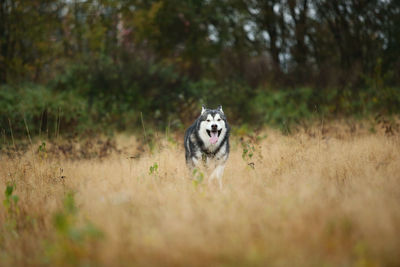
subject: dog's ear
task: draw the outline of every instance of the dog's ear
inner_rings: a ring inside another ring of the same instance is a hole
[[[217,109],[219,111],[222,113],[224,113],[222,109],[222,106],[220,104]]]
[[[206,108],[203,104],[202,106],[201,115],[206,111]]]

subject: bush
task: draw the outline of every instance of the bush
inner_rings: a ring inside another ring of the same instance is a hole
[[[221,104],[230,121],[237,125],[244,124],[260,127],[266,124],[278,127],[288,133],[293,125],[302,121],[323,116],[327,118],[337,116],[366,116],[378,114],[391,115],[400,113],[400,89],[396,88],[371,86],[363,90],[330,88],[320,89],[316,88],[274,89],[264,88],[254,89],[240,79],[222,83],[206,78],[194,80],[178,72],[172,65],[165,63],[156,63],[135,58],[116,62],[109,57],[102,56],[93,60],[84,60],[79,64],[72,65],[46,85],[28,84],[0,86],[0,117],[1,129],[5,136],[10,136],[12,130],[15,138],[26,137],[26,125],[32,136],[44,134],[49,137],[57,136],[61,130],[64,136],[86,133],[101,133],[112,134],[115,130],[121,131],[141,129],[142,116],[147,127],[182,129],[184,125],[188,125],[199,114],[201,103],[211,108]]]
[[[328,118],[332,118],[336,116],[353,117],[364,117],[378,114],[391,115],[400,114],[400,90],[397,88],[380,88],[382,89],[367,88],[363,90],[357,90],[330,88],[323,90],[307,88],[299,88],[290,90],[260,90],[254,99],[253,114],[260,123],[276,126],[284,131],[289,132],[292,125],[304,120],[323,117]]]
[[[57,135],[61,129],[66,129],[74,131],[81,131],[88,119],[86,113],[87,105],[83,98],[69,91],[61,92],[55,92],[48,87],[32,84],[25,84],[18,86],[4,86],[0,87],[0,119],[2,131],[9,137],[12,129],[15,138],[26,136],[27,132],[26,128],[28,128],[30,135],[45,134],[51,137]]]
[[[289,131],[290,127],[293,123],[297,123],[301,120],[308,119],[312,116],[312,111],[313,91],[309,88],[301,88],[296,90],[266,91],[260,91],[254,99],[254,113],[261,122],[275,126],[277,126],[285,131]]]
[[[80,64],[71,66],[66,72],[55,79],[50,85],[57,91],[71,91],[83,98],[87,101],[89,115],[97,125],[102,125],[108,128],[112,127],[118,130],[125,130],[133,128],[140,124],[140,113],[146,113],[150,118],[154,125],[168,122],[168,117],[176,114],[180,107],[183,99],[189,86],[189,82],[185,77],[178,75],[171,65],[146,62],[136,59],[125,62],[114,62],[111,58],[103,57],[99,61],[95,62],[87,61]]]

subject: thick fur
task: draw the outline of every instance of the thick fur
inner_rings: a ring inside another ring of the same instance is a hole
[[[230,127],[221,106],[216,109],[207,109],[203,107],[201,114],[191,126],[186,130],[184,140],[186,163],[191,170],[194,168],[199,167],[203,164],[209,169],[213,170],[209,178],[209,183],[215,178],[217,178],[220,186],[222,189],[222,180],[225,164],[229,156],[229,139]],[[212,128],[212,124],[217,130],[219,135],[218,140],[214,145],[210,140],[210,131],[216,131]]]

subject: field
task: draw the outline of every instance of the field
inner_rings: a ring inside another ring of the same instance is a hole
[[[118,135],[112,139],[33,141],[24,152],[14,151],[13,146],[2,151],[0,165],[0,201],[0,266],[7,266],[223,266],[400,266],[400,140],[398,132],[382,128],[370,129],[367,123],[347,124],[334,121],[325,125],[317,125],[286,135],[268,128],[255,133],[237,130],[232,135],[232,152],[225,170],[222,190],[215,184],[208,184],[205,170],[196,173],[191,180],[184,164],[182,134],[153,136],[153,143],[138,136]]]

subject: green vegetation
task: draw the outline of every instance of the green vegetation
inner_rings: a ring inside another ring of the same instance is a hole
[[[150,165],[149,171],[149,175],[157,175],[158,173],[158,165],[156,161],[151,167]]]
[[[194,168],[192,172],[193,178],[192,182],[195,188],[196,188],[200,185],[201,185],[204,179],[204,173],[200,170],[196,168]]]
[[[10,138],[12,130],[15,137],[27,137],[27,132],[24,117],[31,135],[55,137],[60,133],[66,137],[84,133],[91,134],[101,132],[107,134],[116,130],[142,131],[140,113],[142,109],[146,123],[149,146],[151,144],[152,128],[156,127],[160,130],[169,126],[173,130],[182,129],[184,124],[189,124],[188,120],[197,116],[198,110],[194,109],[188,113],[184,112],[179,108],[180,104],[172,105],[171,109],[163,106],[164,111],[151,106],[153,102],[146,103],[145,99],[135,100],[144,103],[143,108],[137,109],[131,105],[129,98],[123,98],[112,103],[113,98],[105,95],[103,99],[94,100],[91,107],[89,101],[85,101],[86,98],[75,91],[57,91],[48,87],[29,85],[25,85],[18,88],[5,86],[0,89],[0,119],[2,127],[2,134]],[[292,126],[305,120],[325,118],[329,119],[339,116],[368,117],[376,114],[389,115],[400,114],[400,89],[390,87],[379,90],[369,88],[361,91],[331,89],[326,91],[308,88],[300,88],[296,90],[276,90],[258,89],[252,98],[235,99],[232,95],[225,95],[225,89],[209,87],[205,92],[205,99],[208,95],[208,91],[212,91],[214,98],[203,102],[210,103],[220,100],[231,121],[235,121],[236,125],[245,123],[253,126],[266,124],[280,128],[284,132],[289,133]]]
[[[5,227],[16,235],[16,234],[15,230],[17,226],[17,222],[16,219],[19,213],[18,203],[19,199],[18,194],[17,196],[14,192],[16,188],[15,182],[14,184],[10,182],[6,184],[6,188],[4,194],[5,198],[3,201],[3,205],[7,213],[6,223]]]
[[[264,0],[246,1],[237,0],[219,1],[165,1],[161,0],[143,1],[115,1],[5,0],[0,7],[0,127],[3,137],[25,138],[28,129],[31,136],[73,136],[77,134],[112,133],[116,131],[140,130],[143,118],[150,136],[154,126],[158,129],[181,129],[197,115],[201,104],[212,106],[222,104],[230,119],[236,123],[259,127],[265,124],[276,126],[289,133],[292,125],[308,119],[347,116],[363,117],[377,114],[388,115],[399,114],[400,108],[400,32],[398,28],[400,5],[398,1],[317,1],[311,0],[289,1]]]
[[[93,258],[96,247],[96,243],[100,241],[103,237],[103,233],[90,222],[79,223],[78,216],[78,208],[76,207],[74,195],[73,193],[68,193],[65,197],[62,209],[53,215],[53,223],[56,234],[53,240],[47,244],[45,259],[45,263],[50,264],[58,263],[56,265],[69,265],[73,266],[79,264],[81,265],[88,262],[95,263]]]

